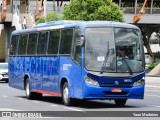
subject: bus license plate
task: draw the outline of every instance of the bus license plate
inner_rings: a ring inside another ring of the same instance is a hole
[[[122,92],[122,89],[120,88],[112,88],[111,92],[118,93]]]

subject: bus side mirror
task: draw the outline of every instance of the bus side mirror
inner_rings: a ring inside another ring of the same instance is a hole
[[[81,46],[81,48],[84,44],[84,36],[80,36],[76,38],[76,46]]]
[[[84,36],[81,36],[80,46],[83,46],[84,44],[84,40],[85,42]]]

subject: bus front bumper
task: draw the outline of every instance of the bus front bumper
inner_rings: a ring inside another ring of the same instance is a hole
[[[110,99],[108,100],[117,99],[143,99],[144,97],[144,85],[136,86],[138,87],[126,88],[118,88],[102,87],[95,86],[88,84],[87,85],[84,81],[83,88],[83,99]],[[111,90],[116,89],[121,90],[121,92],[117,91],[119,92],[114,92]]]

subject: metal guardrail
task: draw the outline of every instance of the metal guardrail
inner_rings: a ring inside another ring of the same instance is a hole
[[[153,9],[152,10],[152,14],[160,14],[160,8],[155,8]]]
[[[125,14],[134,14],[138,13],[141,9],[141,8],[134,9],[136,8],[133,7],[121,7],[120,9],[124,11]],[[145,14],[160,14],[160,8],[151,8],[153,9],[149,8],[145,8]]]
[[[125,12],[123,13],[130,14],[134,14],[135,13],[135,9],[130,7],[122,7],[124,8],[119,8],[123,11]]]

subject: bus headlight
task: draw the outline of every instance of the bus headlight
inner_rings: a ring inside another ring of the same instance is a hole
[[[133,84],[133,88],[134,87],[145,84],[145,78],[143,76],[143,78],[137,81]]]
[[[85,82],[92,85],[97,86],[99,86],[99,83],[96,81],[90,78],[86,75],[85,78]]]

